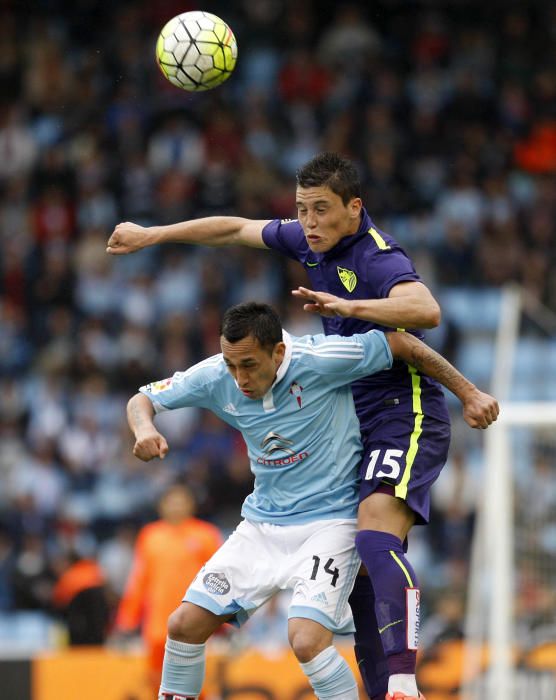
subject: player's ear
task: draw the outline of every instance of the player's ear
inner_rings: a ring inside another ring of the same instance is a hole
[[[273,359],[280,363],[282,362],[285,356],[286,344],[282,341],[274,345],[273,352]]]
[[[349,203],[350,214],[353,218],[357,218],[360,216],[362,205],[362,199],[358,197],[354,197]]]

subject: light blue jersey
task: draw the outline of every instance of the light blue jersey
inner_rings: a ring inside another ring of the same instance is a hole
[[[176,372],[172,378],[149,384],[139,390],[152,401],[156,413],[188,406],[207,408],[241,432],[247,445],[251,468],[255,476],[254,491],[243,501],[242,516],[252,521],[279,524],[300,524],[316,520],[355,517],[358,503],[358,468],[362,453],[359,423],[355,413],[350,383],[369,374],[390,368],[393,362],[390,349],[383,332],[373,331],[348,337],[322,335],[293,337],[284,331],[285,356],[272,386],[262,399],[254,400],[243,395],[219,354],[202,361],[184,372]]]

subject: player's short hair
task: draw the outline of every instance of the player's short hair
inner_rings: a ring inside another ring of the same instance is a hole
[[[282,327],[280,319],[276,311],[270,305],[253,302],[245,302],[229,308],[224,314],[222,319],[220,333],[228,342],[233,343],[250,336],[254,337],[263,348],[271,350],[276,344],[282,341]]]
[[[350,161],[333,152],[323,152],[314,157],[298,169],[296,177],[297,186],[301,188],[307,188],[325,186],[340,197],[345,205],[352,199],[360,196],[361,189],[359,175],[354,164]]]

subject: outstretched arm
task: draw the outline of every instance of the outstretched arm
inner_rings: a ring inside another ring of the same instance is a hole
[[[440,307],[427,287],[420,282],[402,282],[391,288],[388,298],[372,299],[346,299],[324,292],[318,292],[302,287],[292,291],[293,295],[305,301],[304,310],[309,312],[331,317],[337,315],[345,317],[354,317],[381,325],[396,328],[432,328],[438,325],[440,321]]]
[[[129,426],[135,437],[136,441],[133,450],[133,454],[143,461],[149,461],[156,457],[163,459],[169,450],[166,440],[157,430],[153,422],[154,410],[151,402],[144,394],[138,393],[129,400],[127,407],[127,416]]]
[[[201,244],[209,246],[218,246],[236,244],[253,247],[266,248],[262,236],[262,231],[268,220],[252,220],[239,217],[217,216],[192,220],[164,226],[145,227],[129,222],[120,223],[115,228],[107,243],[107,253],[115,255],[131,253],[148,246],[172,242],[178,243]]]
[[[400,359],[438,381],[458,397],[463,406],[463,415],[466,422],[473,428],[485,428],[498,418],[499,406],[495,398],[481,391],[467,379],[441,355],[411,334],[402,332],[387,332],[386,336],[394,357]]]

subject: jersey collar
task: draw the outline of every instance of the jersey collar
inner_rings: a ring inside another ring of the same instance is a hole
[[[264,411],[267,413],[271,412],[275,410],[273,391],[275,387],[284,377],[290,365],[292,356],[292,344],[291,336],[283,328],[282,332],[283,336],[283,341],[286,347],[283,361],[277,371],[276,377],[273,383],[263,398],[262,403]]]
[[[280,366],[277,371],[276,377],[270,389],[271,390],[280,382],[286,373],[288,369],[291,362],[292,356],[292,347],[293,345],[291,337],[289,333],[283,329],[282,331],[283,337],[283,341],[286,345],[284,358]]]
[[[324,254],[324,257],[334,257],[339,253],[343,252],[353,245],[366,235],[373,224],[364,206],[361,211],[361,219],[359,228],[354,234],[344,237],[332,248]]]

